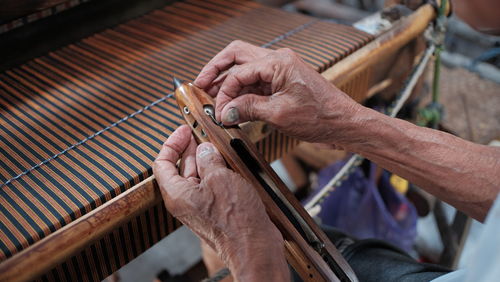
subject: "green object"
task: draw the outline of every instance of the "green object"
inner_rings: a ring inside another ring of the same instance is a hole
[[[432,102],[420,110],[417,119],[417,124],[421,126],[428,126],[436,129],[443,116],[443,106],[439,102],[439,85],[440,77],[441,57],[441,53],[444,49],[444,41],[446,29],[446,17],[445,12],[447,4],[447,0],[442,0],[441,5],[438,10],[438,16],[436,20],[434,34],[433,33],[434,41],[435,46],[436,44],[433,81],[432,90]]]
[[[431,125],[432,128],[437,128],[437,126],[441,120],[443,115],[443,107],[441,104],[432,102],[423,108],[419,111],[417,119],[417,124],[420,126],[427,126]]]

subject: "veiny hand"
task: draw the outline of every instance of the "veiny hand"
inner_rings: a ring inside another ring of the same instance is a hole
[[[226,125],[232,125],[251,120],[263,120],[287,134],[307,141],[328,143],[335,142],[338,132],[332,129],[332,124],[328,121],[334,121],[342,118],[356,110],[359,105],[342,92],[336,88],[302,60],[299,56],[289,49],[280,49],[275,51],[262,48],[240,41],[234,41],[212,59],[201,71],[194,84],[216,97],[216,118]]]
[[[283,238],[266,213],[263,204],[254,188],[243,178],[238,174],[227,168],[224,160],[215,147],[210,143],[204,143],[197,146],[189,127],[184,125],[180,127],[168,138],[153,165],[153,171],[160,188],[165,204],[170,213],[186,225],[219,254],[234,274],[245,269],[244,265],[235,265],[234,261],[251,260],[260,258],[254,252],[260,252],[269,256],[275,256],[275,251],[283,253],[283,263],[285,267],[283,248]],[[180,173],[176,165],[177,161],[182,158]]]

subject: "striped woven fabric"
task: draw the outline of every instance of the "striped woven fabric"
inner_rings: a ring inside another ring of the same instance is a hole
[[[0,74],[0,261],[4,260],[101,205],[152,174],[151,164],[163,142],[183,121],[170,94],[174,88],[171,82],[172,75],[187,81],[193,80],[203,65],[214,55],[233,40],[238,39],[273,49],[287,47],[296,51],[318,71],[322,71],[371,40],[370,36],[350,27],[314,20],[308,17],[261,6],[249,1],[193,0],[173,4],[55,51]],[[102,268],[92,274],[91,280],[100,279],[139,254],[178,226],[175,220],[168,226],[164,226],[168,215],[161,207],[157,207],[109,236],[91,246],[78,257],[73,258],[71,264],[79,265],[83,256],[91,270],[91,261],[101,261]],[[291,144],[289,138],[278,133],[257,146],[271,159],[278,157],[285,149],[281,144]],[[123,255],[117,255],[117,245],[126,246],[130,240],[137,240],[138,248],[128,246]],[[69,278],[75,277],[67,270],[53,270],[52,275]],[[96,254],[107,248],[107,253],[116,255],[113,259]]]
[[[100,281],[115,272],[121,267],[145,251],[157,242],[183,225],[166,211],[163,204],[159,204],[141,215],[131,219],[129,222],[118,228],[98,241],[91,244],[78,254],[69,258],[63,263],[48,272],[36,281]]]

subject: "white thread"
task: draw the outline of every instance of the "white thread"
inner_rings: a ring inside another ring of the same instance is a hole
[[[74,144],[60,152],[45,160],[36,165],[29,168],[23,172],[8,180],[4,183],[0,184],[0,189],[34,170],[64,154],[69,151],[98,136],[104,132],[110,129],[143,112],[160,103],[173,96],[173,94],[170,94],[155,101],[150,104],[145,106],[137,111],[119,120],[104,128]],[[318,20],[313,20],[289,31],[284,34],[277,37],[265,44],[260,46],[264,48],[267,48],[292,35],[304,29],[308,26],[317,21]]]
[[[273,45],[277,43],[298,32],[303,30],[312,24],[320,20],[312,20],[302,25],[283,34],[277,37],[265,44],[261,45],[261,47],[266,48],[268,48]]]
[[[49,162],[82,144],[98,136],[104,132],[112,128],[117,126],[130,118],[135,116],[141,113],[173,96],[173,93],[163,97],[142,108],[135,112],[119,120],[104,128],[74,144],[60,152],[45,160],[36,165],[31,167],[25,171],[18,175],[10,179],[4,183],[0,185],[0,188],[7,185],[13,181],[27,174],[41,166]]]

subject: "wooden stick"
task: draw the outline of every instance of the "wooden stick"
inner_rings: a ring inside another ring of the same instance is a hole
[[[397,22],[393,27],[377,38],[322,73],[323,77],[337,85],[344,83],[352,76],[373,65],[385,56],[390,54],[401,48],[419,35],[422,34],[429,24],[436,16],[435,9],[429,4],[425,4],[413,13]]]
[[[282,234],[285,241],[290,243],[285,245],[288,261],[304,281],[357,281],[355,274],[340,253],[306,211],[303,207],[270,166],[258,152],[256,148],[244,133],[239,128],[221,128],[208,117],[205,111],[205,107],[213,107],[213,100],[207,93],[191,84],[178,84],[175,94],[179,108],[188,110],[181,113],[192,130],[193,134],[198,142],[212,142],[224,158],[228,166],[248,181],[259,195],[271,220]],[[333,267],[328,264],[313,247],[314,243],[324,246],[322,250],[324,256],[328,258]]]
[[[131,218],[138,215],[162,200],[153,177],[152,176],[117,196],[117,197],[60,229],[0,264],[0,281],[30,281],[35,279],[54,267],[63,262],[68,258],[76,254],[91,243],[101,238],[105,235],[126,222]]]

